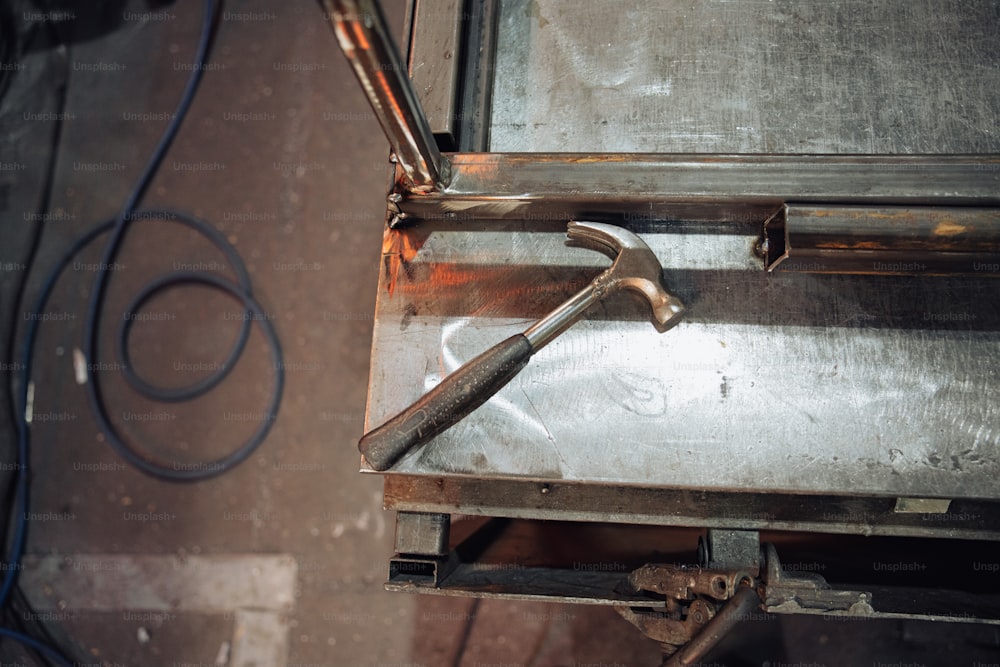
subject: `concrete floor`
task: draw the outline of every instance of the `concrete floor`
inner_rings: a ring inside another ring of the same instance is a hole
[[[211,665],[236,661],[236,647],[247,644],[246,632],[271,633],[282,658],[258,658],[256,665],[528,665],[656,665],[659,650],[609,609],[407,596],[382,591],[395,518],[381,510],[381,478],[358,474],[357,439],[362,435],[370,342],[387,181],[387,145],[316,4],[246,0],[229,4],[199,96],[143,205],[185,208],[223,231],[248,263],[255,294],[271,315],[282,340],[287,383],[281,410],[268,439],[252,459],[220,478],[191,485],[160,483],[124,465],[108,447],[74,378],[73,350],[81,345],[82,315],[98,252],[91,247],[61,281],[49,311],[62,319],[42,327],[35,358],[35,415],[33,463],[35,474],[32,511],[44,518],[32,523],[28,550],[39,570],[30,597],[51,615],[53,630],[90,663],[118,665]],[[144,17],[145,6],[103,3],[103,10],[77,11],[77,40],[70,46],[66,105],[50,207],[36,265],[42,271],[82,231],[115,214],[149,154],[184,83],[199,27],[198,11],[184,3]],[[113,419],[134,444],[163,456],[204,460],[228,451],[257,425],[275,373],[262,338],[256,332],[229,380],[193,404],[152,404],[131,393],[115,372],[101,373]],[[195,288],[171,291],[148,304],[147,311],[165,317],[135,324],[131,346],[138,372],[165,385],[183,385],[223,359],[237,332],[241,310],[224,296]],[[8,141],[5,150],[27,166],[21,173],[4,173],[5,263],[22,256],[28,239],[23,212],[37,210],[52,120],[16,123],[23,110],[54,105],[52,60],[36,52],[0,113]],[[185,229],[163,223],[138,223],[123,247],[105,310],[105,341],[134,288],[162,271],[189,268],[228,269],[217,251]],[[750,633],[770,639],[727,665],[828,657],[832,624],[802,626],[786,641],[774,620]],[[288,604],[279,583],[257,603],[268,614],[267,627],[247,625],[237,613],[242,594],[289,560],[269,561],[244,575],[238,560],[249,555],[289,556],[296,566]],[[143,587],[173,606],[165,613],[129,611]],[[384,2],[393,25],[401,30],[404,0]],[[8,644],[0,646],[0,659],[26,664],[24,655]],[[15,271],[3,273],[4,309],[11,302]],[[221,584],[210,577],[211,562],[233,575]],[[105,343],[102,358],[113,365],[115,352]],[[202,592],[214,603],[188,603]]]
[[[33,512],[68,512],[72,520],[33,523],[29,551],[34,554],[291,554],[299,565],[294,605],[286,615],[289,664],[390,664],[408,661],[416,606],[412,597],[389,595],[380,589],[392,540],[392,517],[381,512],[380,478],[359,475],[356,442],[362,431],[370,338],[387,175],[387,144],[315,3],[229,2],[199,96],[143,205],[183,208],[217,225],[237,247],[253,276],[255,293],[273,317],[284,347],[286,386],[280,414],[266,442],[250,461],[218,479],[192,485],[162,484],[123,465],[102,440],[72,371],[72,350],[80,346],[82,314],[97,256],[93,247],[60,284],[50,310],[78,316],[42,330],[36,354],[35,414],[64,413],[68,418],[35,424]],[[194,6],[176,5],[150,20],[134,19],[129,8],[106,3],[102,12],[76,13],[79,24],[117,24],[71,46],[66,112],[51,209],[67,219],[46,228],[37,265],[46,268],[74,235],[115,214],[158,137],[187,77],[201,18]],[[274,373],[261,336],[254,334],[238,367],[224,384],[194,404],[151,404],[129,392],[113,373],[104,373],[112,416],[129,438],[161,455],[203,459],[232,449],[258,422]],[[241,310],[228,298],[204,289],[176,290],[149,304],[149,312],[169,314],[171,319],[137,323],[131,345],[139,371],[165,385],[180,385],[204,374],[205,365],[221,361],[233,340]],[[94,659],[132,665],[212,664],[233,631],[231,618],[183,614],[132,622],[125,611],[94,613],[78,609],[63,623],[80,648]],[[182,228],[163,223],[138,224],[123,248],[106,312],[114,313],[135,286],[162,271],[183,268],[221,268],[225,261],[210,245]],[[396,26],[402,23],[402,3],[389,7]],[[150,633],[148,643],[136,640],[139,625]],[[108,345],[104,360],[115,360]]]

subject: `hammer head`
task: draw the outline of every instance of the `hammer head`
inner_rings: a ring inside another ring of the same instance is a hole
[[[603,252],[614,259],[613,265],[598,278],[604,291],[628,289],[643,295],[649,302],[659,331],[665,331],[677,324],[683,315],[684,306],[680,300],[668,292],[662,281],[662,266],[653,252],[638,236],[620,227],[603,223],[573,221],[568,223],[568,237],[573,242]]]

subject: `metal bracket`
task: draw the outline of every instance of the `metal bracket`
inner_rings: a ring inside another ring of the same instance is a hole
[[[664,665],[693,665],[717,644],[735,625],[745,619],[762,601],[757,589],[756,568],[715,569],[659,564],[648,564],[631,573],[630,582],[639,589],[664,594],[667,598],[667,613],[642,612],[627,608],[618,608],[618,612],[647,636],[660,643],[665,656]]]
[[[781,613],[814,613],[856,616],[869,616],[874,612],[871,593],[862,591],[832,589],[823,577],[814,573],[800,573],[790,574],[783,571],[774,545],[768,543],[763,545],[764,567],[762,578],[764,607],[766,611]]]
[[[755,531],[711,531],[699,546],[701,561],[710,565],[701,567],[667,564],[647,564],[632,572],[628,580],[638,590],[653,592],[666,596],[666,613],[656,613],[620,607],[618,612],[647,636],[660,643],[668,659],[664,665],[692,665],[709,651],[739,622],[746,619],[754,608],[761,607],[768,612],[818,613],[868,616],[874,613],[869,592],[832,589],[823,577],[810,573],[789,574],[782,571],[775,547],[768,543],[756,550],[763,562],[751,560],[750,555],[757,547],[759,536]]]
[[[629,608],[619,608],[618,613],[646,635],[660,643],[666,658],[665,665],[689,665],[700,659],[759,604],[762,598],[758,592],[759,561],[760,557],[759,534],[755,531],[732,531],[718,530],[709,532],[707,537],[699,543],[700,558],[706,567],[667,564],[647,564],[630,573],[629,582],[638,590],[653,592],[666,596],[667,613],[640,612]]]
[[[757,574],[757,568],[715,569],[664,564],[647,564],[632,572],[629,578],[630,582],[638,590],[644,590],[661,594],[671,599],[679,601],[695,599],[699,596],[709,597],[715,600],[722,601],[730,599],[741,585],[755,585]]]

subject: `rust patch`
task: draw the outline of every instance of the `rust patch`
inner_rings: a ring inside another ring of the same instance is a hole
[[[952,236],[964,233],[970,230],[966,226],[957,223],[951,219],[942,220],[934,229],[933,234],[941,236]]]
[[[918,222],[918,219],[914,212],[910,210],[906,210],[902,211],[889,213],[874,211],[870,211],[865,215],[860,217],[882,220],[894,220],[914,224]]]
[[[585,156],[572,158],[572,162],[578,164],[601,163],[619,163],[626,162],[630,156],[617,154],[609,154],[607,155],[603,155]],[[557,162],[562,160],[557,156],[551,161]]]
[[[819,243],[814,246],[818,249],[837,250],[850,250],[854,249],[875,250],[886,250],[890,248],[884,244],[876,241],[858,241],[851,243],[841,242]]]
[[[910,223],[917,223],[917,218],[913,211],[908,209],[899,211],[888,212],[869,209],[860,209],[856,210],[846,209],[818,209],[810,212],[811,217],[818,218],[832,217],[833,218],[842,218],[861,221],[870,219],[879,220],[891,220]]]

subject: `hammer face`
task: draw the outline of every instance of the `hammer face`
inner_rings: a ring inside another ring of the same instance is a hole
[[[603,293],[625,288],[642,294],[650,304],[658,330],[664,332],[679,323],[684,311],[683,303],[666,289],[662,280],[662,267],[656,256],[641,238],[625,229],[607,224],[575,221],[568,224],[568,235],[571,240],[604,252],[612,251],[615,262],[599,279],[604,285]]]
[[[683,317],[685,308],[682,302],[677,298],[667,293],[667,298],[663,304],[654,308],[654,315],[659,323],[661,332],[668,330],[677,324]]]
[[[616,287],[627,289],[642,294],[650,304],[657,331],[664,332],[676,325],[682,319],[685,308],[682,302],[666,290],[661,280],[658,276],[656,279],[636,278],[623,278],[618,281]]]

